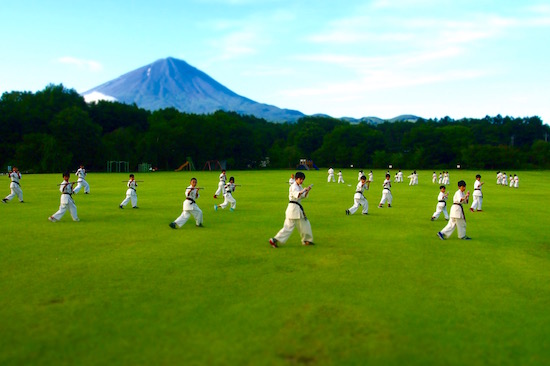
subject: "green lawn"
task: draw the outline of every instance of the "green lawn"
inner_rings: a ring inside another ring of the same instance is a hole
[[[496,172],[451,171],[450,200],[456,189],[456,181],[464,179],[472,191],[476,173],[483,175],[484,213],[466,213],[468,241],[458,241],[456,231],[450,239],[441,242],[435,235],[446,224],[442,215],[437,222],[429,221],[437,202],[438,184],[431,184],[431,171],[420,171],[420,185],[393,184],[394,208],[378,209],[384,172],[377,170],[367,197],[370,206],[369,215],[346,216],[344,211],[352,205],[358,171],[344,170],[345,184],[326,183],[326,170],[307,172],[305,184],[315,183],[312,191],[303,204],[312,225],[316,246],[302,247],[297,232],[280,249],[272,249],[267,242],[282,227],[288,196],[289,171],[228,171],[238,183],[236,212],[214,209],[218,172],[136,173],[140,209],[117,208],[125,196],[127,174],[88,174],[92,194],[75,196],[80,222],[72,222],[68,211],[61,221],[53,224],[46,219],[58,209],[60,175],[23,175],[24,205],[15,199],[0,207],[3,238],[0,250],[0,364],[79,365],[175,365],[367,365],[550,365],[550,238],[549,231],[550,172],[519,172],[520,189],[496,186]],[[198,185],[207,188],[197,202],[204,214],[204,228],[196,228],[192,219],[176,231],[167,225],[181,214],[184,190],[192,176],[198,177]],[[2,197],[9,193],[7,177],[0,177]]]

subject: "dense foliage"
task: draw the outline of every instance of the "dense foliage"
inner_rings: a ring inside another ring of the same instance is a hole
[[[130,161],[130,169],[135,170],[139,163],[145,162],[164,170],[173,170],[191,157],[199,170],[207,160],[226,160],[230,169],[258,168],[269,158],[269,168],[294,168],[302,157],[311,159],[319,166],[347,167],[352,164],[357,167],[383,168],[389,165],[406,169],[422,169],[451,168],[458,164],[471,169],[512,169],[550,168],[550,146],[547,142],[550,129],[539,117],[515,118],[502,116],[455,120],[448,118],[410,122],[383,123],[379,125],[355,124],[327,117],[307,116],[294,123],[277,124],[253,117],[220,111],[207,115],[186,114],[173,109],[165,109],[152,112],[130,105],[105,101],[89,104],[74,90],[60,85],[50,85],[38,93],[16,92],[4,93],[0,100],[0,166],[18,165],[22,171],[51,172],[75,168],[81,163],[94,170],[105,170],[107,160]]]

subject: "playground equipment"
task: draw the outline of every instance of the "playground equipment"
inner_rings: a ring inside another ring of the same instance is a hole
[[[129,162],[127,161],[107,161],[107,172],[111,173],[112,172],[129,172]]]
[[[319,168],[315,165],[311,159],[300,159],[300,163],[297,165],[297,169],[302,170],[308,170],[312,169],[319,170]]]
[[[219,161],[217,160],[210,160],[206,162],[202,170],[207,170],[207,167],[209,171],[210,171],[214,169],[215,171],[216,167],[219,167],[219,171],[223,169]]]
[[[196,170],[192,159],[190,158],[192,157],[187,157],[187,161],[175,170],[176,171],[189,170],[187,171]]]

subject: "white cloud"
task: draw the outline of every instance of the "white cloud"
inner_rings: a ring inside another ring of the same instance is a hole
[[[61,57],[56,60],[60,63],[77,66],[78,68],[85,69],[96,72],[96,71],[100,71],[104,68],[102,66],[99,62],[92,60],[88,60],[80,59],[68,56],[64,56],[66,57]]]

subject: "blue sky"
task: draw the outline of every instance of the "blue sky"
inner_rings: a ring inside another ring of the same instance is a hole
[[[23,1],[5,0],[0,11],[1,52],[0,65],[0,91],[39,91],[52,82],[83,92],[128,72],[162,58],[171,57],[182,59],[206,73],[236,93],[259,102],[297,110],[307,114],[324,113],[336,117],[355,117],[372,116],[390,118],[403,114],[413,114],[426,118],[459,118],[501,114],[517,117],[537,115],[550,124],[550,2],[540,0],[509,1],[505,0],[393,0],[354,1],[226,0],[136,1],[90,0]]]

